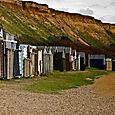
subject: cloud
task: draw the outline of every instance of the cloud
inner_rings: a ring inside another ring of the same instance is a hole
[[[115,1],[112,0],[110,4],[110,6],[115,6]]]
[[[107,5],[102,5],[98,4],[94,4],[88,7],[93,8],[98,8],[102,9],[103,8],[107,8],[109,6]]]
[[[103,16],[101,19],[102,21],[108,23],[106,22],[115,23],[115,16],[109,15],[105,15],[107,16]]]
[[[68,11],[69,13],[69,8],[60,8],[60,10],[64,11]]]
[[[94,13],[93,10],[92,10],[89,8],[85,9],[81,9],[78,11],[84,14],[91,15],[95,14]]]

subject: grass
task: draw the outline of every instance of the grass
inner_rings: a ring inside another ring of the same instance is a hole
[[[94,47],[99,48],[103,46],[105,44],[103,44],[98,40],[95,39],[86,32],[85,33],[80,31],[79,30],[78,34],[85,42]]]
[[[33,92],[38,92],[53,93],[58,93],[58,92],[66,89],[75,88],[79,86],[91,84],[95,81],[94,80],[104,74],[107,74],[108,72],[100,70],[91,69],[85,72],[77,72],[79,71],[73,72],[54,72],[45,74],[48,76],[44,78],[45,79],[35,81],[30,85],[26,85],[24,88],[25,90]]]
[[[19,8],[17,9],[10,6],[11,5],[6,5],[1,3],[0,6],[0,15],[4,17],[4,20],[0,19],[0,22],[3,26],[4,30],[10,33],[12,33],[16,36],[16,40],[21,43],[31,44],[35,45],[34,44],[38,45],[37,44],[43,45],[41,44],[47,44],[53,40],[51,39],[55,39],[55,36],[59,37],[64,33],[61,30],[48,20],[45,20],[50,24],[46,24],[44,21],[44,18],[43,16],[40,16],[40,19],[35,17],[34,15],[30,15],[29,11],[23,11],[23,13],[21,8]]]

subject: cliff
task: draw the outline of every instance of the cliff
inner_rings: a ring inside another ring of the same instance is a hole
[[[34,2],[29,1],[25,2],[21,2],[20,0],[1,0],[0,3],[0,24],[2,24],[5,31],[13,34],[16,36],[16,40],[21,43],[31,44],[36,45],[64,45],[68,46],[69,45],[64,42],[60,42],[61,40],[64,41],[63,38],[66,40],[69,40],[73,42],[73,45],[70,46],[74,46],[80,51],[93,52],[100,53],[104,53],[111,56],[115,56],[114,52],[115,50],[115,25],[109,24],[105,24],[100,21],[93,18],[94,17],[84,16],[79,14],[75,14],[59,11],[53,10],[55,9],[48,8],[48,6],[43,4],[39,4]]]

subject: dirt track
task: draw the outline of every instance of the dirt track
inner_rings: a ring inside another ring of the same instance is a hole
[[[101,95],[109,95],[113,96],[111,95],[115,96],[115,73],[110,73],[112,74],[106,75],[96,80],[94,84],[92,86],[96,92],[97,93],[99,93]]]
[[[104,76],[103,77],[96,80],[95,84],[87,86],[83,86],[75,89],[66,90],[59,94],[45,94],[33,93],[22,91],[18,91],[14,89],[12,90],[7,89],[9,88],[3,88],[5,89],[0,88],[0,115],[115,115],[115,73],[111,73],[110,75]]]

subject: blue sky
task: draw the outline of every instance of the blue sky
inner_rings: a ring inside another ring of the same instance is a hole
[[[55,9],[65,11],[74,13],[78,13],[91,16],[96,17],[94,18],[99,19],[103,21],[103,22],[114,23],[115,23],[115,0],[32,0],[39,3],[47,4],[50,7]]]

